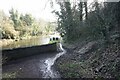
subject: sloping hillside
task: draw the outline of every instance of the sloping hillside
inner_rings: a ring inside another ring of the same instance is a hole
[[[116,43],[103,43],[103,41],[91,41],[93,42],[88,42],[88,43],[81,47],[81,45],[79,43],[82,43],[80,42],[79,41],[78,44],[73,47],[71,48],[67,48],[67,53],[56,61],[55,65],[57,69],[61,74],[62,77],[71,78],[78,78],[82,77],[87,78],[96,78],[94,77],[101,78],[115,78],[120,76],[120,44],[119,46],[116,40]]]

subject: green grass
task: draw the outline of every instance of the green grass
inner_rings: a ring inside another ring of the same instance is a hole
[[[80,76],[79,71],[80,64],[72,63],[68,63],[64,64],[60,64],[59,67],[63,72],[65,71],[67,72],[65,72],[63,77],[70,78],[70,77],[74,78],[72,77],[77,78],[81,77]]]
[[[9,73],[3,73],[2,76],[4,78],[16,78],[16,76],[17,72],[11,72]]]

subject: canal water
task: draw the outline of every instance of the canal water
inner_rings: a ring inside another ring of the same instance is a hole
[[[62,48],[62,44],[60,42],[59,46],[59,50],[62,50],[59,52],[51,53],[47,52],[49,53],[45,53],[38,55],[32,56],[24,58],[14,61],[10,62],[9,64],[2,67],[3,78],[7,77],[11,77],[24,78],[60,78],[60,75],[58,71],[55,71],[57,70],[53,67],[54,63],[56,60],[58,58],[67,52]],[[49,41],[49,39],[47,38],[43,40],[40,40],[41,41],[43,42],[39,42],[39,40],[38,41],[38,43],[47,44]],[[37,41],[37,40],[33,40],[33,42],[36,41]],[[32,46],[34,45],[29,44]],[[32,43],[31,40],[30,43]],[[25,47],[22,45],[21,45],[21,46]]]
[[[49,42],[49,37],[45,37],[39,36],[41,37],[34,37],[30,39],[25,39],[17,41],[15,41],[11,43],[6,46],[3,46],[2,49],[9,49],[23,47],[28,47],[38,45],[42,45],[50,43]]]

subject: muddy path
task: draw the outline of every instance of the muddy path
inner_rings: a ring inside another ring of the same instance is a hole
[[[52,66],[54,65],[55,60],[65,53],[66,51],[63,49],[61,43],[60,46],[60,50],[62,51],[58,52],[50,53],[45,53],[38,55],[33,56],[24,58],[14,61],[8,62],[10,63],[4,66],[2,66],[2,70],[3,78],[7,78],[6,77],[5,75],[10,73],[11,74],[10,76],[16,78],[60,78],[60,76],[59,72],[55,70]],[[9,75],[7,76],[8,78],[9,76]]]

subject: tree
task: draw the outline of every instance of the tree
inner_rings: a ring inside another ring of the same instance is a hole
[[[9,38],[14,39],[18,37],[19,37],[19,32],[14,29],[14,25],[13,22],[9,19],[10,18],[3,13],[5,12],[0,12],[0,34],[1,32],[2,36],[0,36],[2,39],[11,39]]]
[[[28,14],[25,14],[24,19],[25,23],[26,21],[27,26],[31,26],[33,22],[33,20],[32,15]]]
[[[118,3],[104,3],[104,5],[103,7],[103,3],[99,3],[98,0],[94,0],[94,2],[92,4],[92,10],[88,12],[88,7],[89,9],[87,2],[78,2],[77,5],[75,3],[73,7],[71,7],[71,2],[59,2],[60,8],[61,11],[55,11],[56,15],[58,15],[58,28],[57,30],[65,35],[66,40],[68,41],[79,38],[82,35],[86,36],[86,35],[94,39],[103,39],[108,42],[110,41],[110,37],[112,33],[113,34],[112,32],[114,32],[113,29],[117,29],[117,30],[114,31],[120,31],[120,27],[118,27],[116,28],[116,24],[118,26],[120,22],[120,18],[119,16],[120,12],[119,7],[120,2]],[[85,19],[83,19],[84,17],[84,13],[82,12],[85,12]]]
[[[61,10],[60,12],[55,12],[57,16],[58,14],[59,19],[58,17],[58,30],[62,33],[60,34],[65,34],[65,39],[68,40],[72,40],[73,38],[74,33],[75,29],[74,26],[73,15],[71,7],[71,3],[69,2],[62,2],[60,3],[59,3]]]
[[[86,21],[88,17],[88,13],[87,2],[84,2],[85,10],[85,15]]]
[[[79,12],[80,16],[80,21],[84,20],[83,19],[83,2],[80,2],[78,5]]]
[[[34,21],[34,20],[31,14],[25,14],[25,16],[22,14],[21,13],[20,20],[23,22],[24,26],[31,26]]]
[[[14,23],[14,27],[18,27],[20,25],[19,22],[19,15],[17,10],[14,10],[13,8],[9,11],[10,15],[10,18],[13,22]]]

